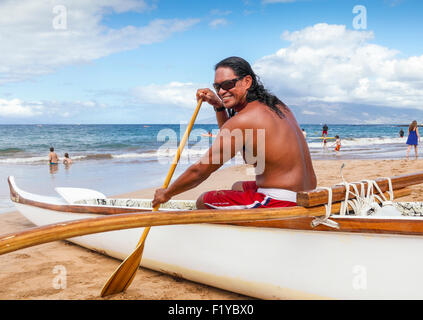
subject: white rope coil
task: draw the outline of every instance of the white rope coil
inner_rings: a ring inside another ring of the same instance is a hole
[[[329,204],[325,205],[326,213],[324,217],[318,217],[314,219],[311,223],[312,227],[315,227],[321,224],[325,225],[330,227],[339,229],[339,225],[338,223],[328,218],[331,216],[332,202],[332,188],[324,187],[320,187],[316,189],[323,189],[328,191],[328,203]]]
[[[346,191],[344,201],[341,201],[341,205],[339,213],[340,216],[345,216],[349,211],[349,207],[353,211],[355,215],[362,216],[375,215],[381,212],[381,208],[390,206],[389,210],[383,210],[383,215],[398,215],[399,211],[394,208],[393,202],[394,198],[391,178],[387,177],[389,189],[388,191],[389,199],[388,201],[375,180],[363,180],[359,182],[348,183],[343,177],[342,170],[345,166],[345,164],[341,165],[340,172],[343,182],[336,184],[345,186]],[[321,224],[334,228],[339,229],[339,223],[329,219],[331,215],[332,203],[332,188],[324,187],[319,187],[316,189],[323,189],[328,191],[328,203],[325,205],[326,213],[324,217],[316,217],[311,223],[312,227],[315,227]],[[380,194],[375,194],[374,190],[376,190]],[[353,199],[349,199],[351,194]]]
[[[355,215],[364,216],[376,214],[380,211],[381,208],[388,205],[392,205],[393,197],[393,191],[391,178],[387,177],[389,188],[388,192],[389,196],[389,200],[388,201],[375,180],[364,180],[357,182],[350,183],[346,182],[339,183],[338,185],[344,185],[346,189],[345,200],[341,202],[340,215],[346,215],[350,206]],[[374,189],[378,191],[379,195],[374,193]],[[353,199],[349,199],[351,193],[354,197]],[[367,189],[364,187],[367,182]],[[361,186],[359,191],[357,186]]]

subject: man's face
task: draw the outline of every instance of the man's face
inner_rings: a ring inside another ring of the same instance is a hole
[[[233,88],[226,90],[221,88],[216,92],[221,99],[222,99],[223,103],[226,108],[233,108],[242,104],[245,103],[246,99],[247,90],[251,85],[250,76],[246,76],[238,81],[237,80]],[[215,76],[214,83],[220,84],[225,81],[237,79],[238,77],[231,68],[223,67],[219,67],[215,72]]]

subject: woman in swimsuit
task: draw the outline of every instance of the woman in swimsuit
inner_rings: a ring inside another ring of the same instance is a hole
[[[417,122],[415,119],[410,125],[408,131],[408,137],[406,143],[408,146],[406,154],[407,160],[409,157],[409,153],[412,146],[414,146],[416,159],[417,159],[418,155],[417,144],[418,146],[418,141],[420,141],[420,138],[418,130]]]

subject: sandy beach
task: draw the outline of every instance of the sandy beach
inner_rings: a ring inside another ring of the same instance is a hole
[[[59,241],[25,249],[0,256],[0,299],[34,300],[41,299],[80,300],[93,299],[100,299],[99,294],[103,285],[121,262],[117,260],[91,251],[65,241]],[[188,300],[240,300],[252,298],[184,280],[146,269],[140,268],[131,286],[126,292],[107,298],[113,300],[128,300],[132,299],[153,300],[173,299]],[[394,176],[423,170],[423,160],[327,160],[312,161],[318,178],[318,186],[331,186],[341,181],[340,170],[342,163],[346,165],[343,171],[344,176],[347,181],[356,181],[381,177]],[[178,195],[175,199],[193,199],[206,190],[230,188],[233,182],[240,180],[253,180],[246,173],[246,166],[238,166],[222,169],[214,173],[208,180],[198,187],[183,194]],[[0,214],[0,234],[20,231],[35,226],[17,212]],[[123,194],[118,197],[151,198],[156,188],[150,188]],[[65,267],[66,273],[66,288],[55,289],[55,270]],[[413,193],[401,200],[420,200],[423,192],[423,184],[411,187]]]

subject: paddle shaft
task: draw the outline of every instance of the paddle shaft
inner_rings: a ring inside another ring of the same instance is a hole
[[[165,180],[163,184],[162,188],[166,189],[168,186],[173,175],[180,158],[183,149],[188,139],[196,118],[200,109],[202,103],[202,99],[199,99],[198,103],[190,122],[186,130],[175,155]],[[144,242],[150,230],[150,227],[146,227],[144,231],[139,242],[138,243],[137,247]],[[158,210],[159,206],[155,206],[152,211],[154,212]]]
[[[133,253],[127,257],[115,271],[104,286],[101,292],[102,297],[124,291],[128,288],[134,278],[140,264],[144,247],[144,244],[150,230],[150,226],[145,228],[141,237]],[[184,134],[171,165],[162,188],[166,189],[168,186],[178,163],[182,152],[194,124],[202,103],[202,99],[199,99],[195,110]],[[159,205],[155,205],[152,211],[154,212],[158,210]]]
[[[119,230],[151,226],[175,225],[182,224],[215,223],[246,222],[307,217],[321,216],[326,213],[324,205],[311,208],[307,208],[296,206],[295,207],[275,208],[270,209],[266,208],[227,210],[203,210],[181,211],[162,211],[155,213],[137,213],[109,215],[101,217],[90,218],[57,223],[44,226],[31,228],[27,230],[15,233],[10,233],[0,237],[0,255],[33,246],[54,241],[67,239],[84,235]],[[394,191],[394,196],[397,198],[411,194],[411,189],[405,188]],[[340,202],[332,205],[332,213],[339,212],[340,206]]]

